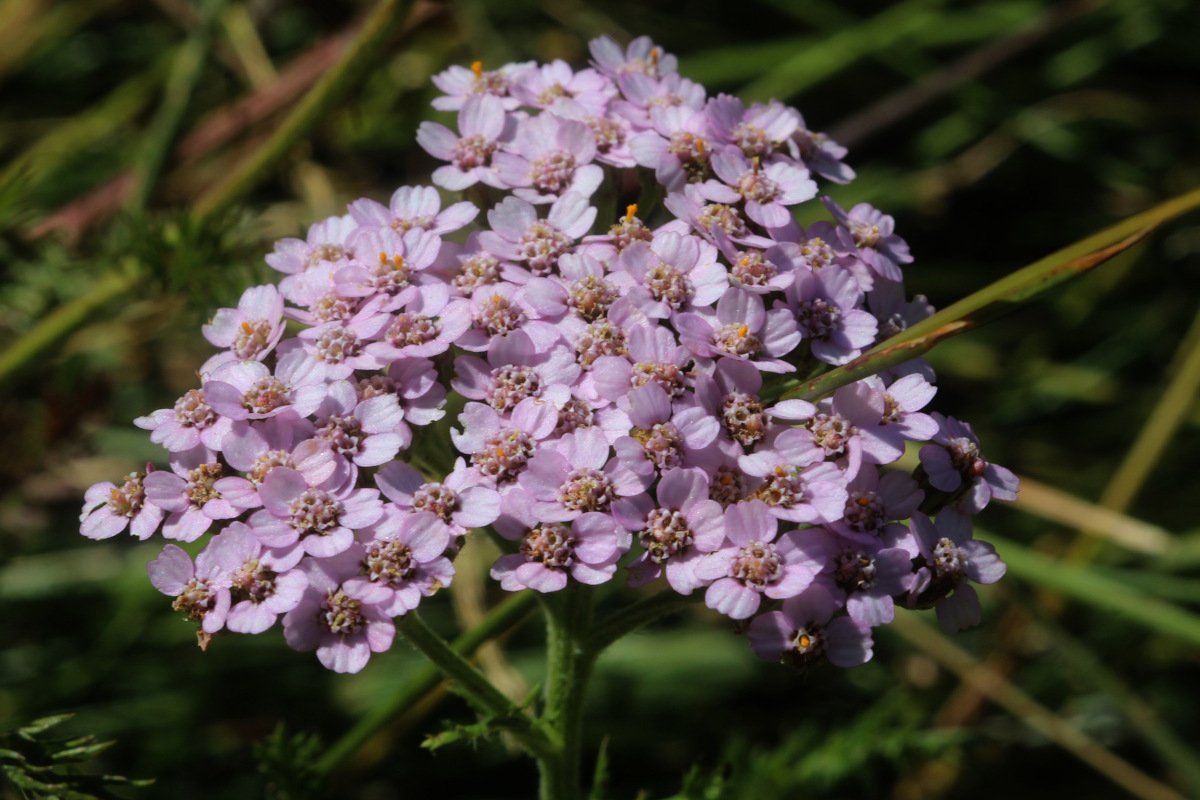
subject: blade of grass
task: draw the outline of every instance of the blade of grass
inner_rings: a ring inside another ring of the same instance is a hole
[[[1131,550],[1153,555],[1161,555],[1167,552],[1173,543],[1169,533],[1161,528],[1097,504],[1092,503],[1027,477],[1022,477],[1018,498],[1013,507],[1044,519],[1102,538]]]
[[[1169,786],[1151,777],[1109,750],[1039,703],[999,673],[979,661],[927,624],[909,614],[899,614],[887,629],[923,651],[962,681],[1010,713],[1028,727],[1074,755],[1114,783],[1143,800],[1182,800],[1183,796]]]
[[[847,384],[919,356],[947,338],[962,333],[1023,304],[1063,282],[1093,269],[1142,240],[1159,226],[1200,206],[1200,188],[1155,206],[1043,258],[976,292],[883,342],[847,364],[829,371],[785,393],[784,398],[818,399]]]
[[[163,99],[151,123],[141,148],[138,162],[135,167],[136,182],[134,191],[127,204],[128,209],[136,213],[144,210],[179,131],[181,121],[204,69],[212,44],[216,22],[225,4],[225,0],[207,0],[202,9],[199,25],[195,27],[173,61],[164,89]]]
[[[1043,555],[1016,543],[981,531],[981,536],[993,543],[1007,565],[1012,576],[1058,593],[1094,608],[1105,610],[1152,631],[1195,646],[1200,646],[1200,616],[1171,603],[1160,600],[1123,582],[1101,574],[1087,567],[1067,563],[1062,560]]]
[[[380,0],[341,60],[313,87],[280,125],[276,132],[221,181],[203,194],[196,203],[193,213],[202,221],[224,210],[255,187],[359,82],[385,50],[391,39],[405,24],[413,0]]]

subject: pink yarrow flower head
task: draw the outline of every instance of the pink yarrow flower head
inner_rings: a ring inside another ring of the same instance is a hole
[[[205,558],[216,563],[228,584],[230,604],[224,625],[231,632],[251,634],[261,633],[272,627],[279,616],[292,610],[299,604],[308,584],[308,578],[296,567],[303,553],[279,554],[263,546],[250,527],[240,522],[235,522],[211,540],[197,560],[198,573]]]
[[[694,465],[698,453],[713,443],[720,431],[720,421],[703,407],[694,405],[675,410],[667,393],[657,383],[651,382],[631,390],[620,402],[632,426],[629,434],[615,440],[614,447],[619,461],[637,474],[647,472],[647,465],[660,472],[678,467]]]
[[[230,358],[262,360],[277,344],[284,332],[283,312],[285,302],[273,284],[246,289],[235,309],[224,308],[217,311],[210,323],[202,327],[202,331],[206,339],[215,346],[229,349]]]
[[[350,216],[364,229],[387,228],[401,234],[416,229],[439,235],[454,232],[469,224],[477,215],[479,210],[474,204],[465,201],[452,204],[443,210],[437,190],[431,187],[404,186],[394,191],[388,207],[367,198],[358,199],[349,205]]]
[[[642,74],[656,79],[677,72],[677,60],[675,56],[667,53],[647,36],[636,37],[624,48],[609,36],[603,36],[589,41],[589,50],[593,58],[592,62],[598,71],[611,78],[629,74]]]
[[[612,274],[611,279],[640,310],[652,319],[667,319],[674,313],[711,305],[723,295],[729,285],[726,270],[717,260],[717,248],[697,237],[671,232],[663,232],[655,235],[651,243],[636,242],[624,249],[618,262],[619,269]]]
[[[848,239],[847,244],[857,247],[860,257],[881,277],[890,281],[902,280],[901,265],[909,263],[913,260],[906,242],[894,233],[895,226],[894,219],[865,203],[856,204],[848,213],[829,197],[823,197],[822,201],[841,226],[840,230]]]
[[[379,605],[389,617],[400,616],[416,608],[423,597],[431,596],[451,583],[454,573],[453,563],[445,555],[452,539],[452,531],[435,513],[421,511],[413,513],[395,512],[387,514],[349,552],[356,554],[360,560],[359,576],[347,579],[343,585],[350,594]]]
[[[354,543],[354,531],[369,526],[384,514],[377,489],[357,489],[352,482],[334,489],[324,488],[327,484],[313,486],[300,471],[287,468],[275,468],[263,481],[259,493],[265,508],[251,516],[250,523],[260,540],[266,545],[274,548],[297,548],[314,557],[327,558],[346,551]]]
[[[301,564],[309,583],[298,605],[286,614],[284,621],[284,636],[289,646],[298,651],[315,651],[319,661],[327,668],[338,673],[357,673],[365,667],[372,653],[383,652],[391,648],[395,634],[394,624],[383,606],[387,599],[382,593],[361,586],[361,582],[349,583],[360,575],[359,552],[349,551],[337,557],[304,560]]]
[[[817,187],[804,168],[785,161],[774,161],[764,164],[759,156],[748,159],[741,150],[733,146],[726,146],[711,157],[711,167],[721,181],[709,180],[700,187],[702,195],[710,201],[727,204],[743,202],[746,216],[766,229],[785,227],[793,220],[788,207],[816,197]]]
[[[344,298],[369,298],[377,295],[396,296],[421,279],[422,271],[434,264],[438,257],[442,243],[439,236],[416,227],[401,234],[388,227],[380,228],[363,228],[354,240],[357,257],[347,266],[333,272],[333,293]]]
[[[115,536],[128,527],[132,535],[140,540],[148,539],[160,526],[165,515],[162,509],[146,500],[144,481],[145,474],[135,472],[127,475],[119,485],[107,481],[92,485],[85,494],[84,506],[80,518],[82,535],[92,539],[106,539]],[[148,465],[147,474],[153,471]]]
[[[1006,567],[990,544],[972,539],[970,519],[952,508],[941,510],[934,521],[918,511],[912,515],[912,527],[920,553],[920,565],[912,582],[908,600],[908,605],[927,608],[934,605],[941,628],[950,633],[978,624],[982,616],[977,594],[969,582],[992,584],[1004,576]]]
[[[654,469],[650,461],[634,462],[612,457],[609,442],[602,432],[594,428],[581,428],[555,442],[543,444],[539,447],[518,479],[520,485],[534,501],[534,509],[540,519],[548,521],[568,521],[590,512],[607,512],[618,497],[628,497],[645,492],[653,479]]]
[[[146,501],[168,513],[163,529],[163,537],[186,542],[195,541],[209,529],[214,521],[232,519],[254,504],[253,493],[247,490],[247,481],[243,478],[227,475],[224,466],[219,462],[211,459],[203,447],[181,454],[171,462],[171,471],[160,470],[149,473],[143,481]]]
[[[458,451],[469,456],[474,475],[489,485],[500,485],[514,481],[524,472],[539,443],[554,433],[558,419],[557,409],[553,405],[534,398],[527,398],[516,405],[508,419],[504,419],[488,404],[468,402],[459,416],[462,431],[451,429],[451,438]]]
[[[565,253],[588,231],[596,217],[597,210],[589,205],[587,197],[569,191],[553,201],[546,219],[539,220],[535,206],[520,197],[507,197],[488,212],[488,221],[492,229],[480,234],[480,243],[489,252],[501,259],[524,263],[531,275],[546,275],[552,271],[558,258]]]
[[[679,314],[673,321],[681,334],[681,340],[695,355],[706,358],[724,357],[747,360],[763,372],[784,373],[795,371],[795,366],[783,359],[801,343],[802,336],[792,312],[783,306],[767,311],[759,295],[739,289],[731,289],[723,294],[717,303],[715,315],[711,316],[694,313]]]
[[[644,494],[618,500],[614,505],[614,516],[629,530],[635,532],[643,552],[630,567],[631,585],[643,585],[664,574],[670,587],[681,594],[689,594],[707,583],[695,574],[695,568],[704,555],[718,550],[724,543],[724,508],[709,497],[709,479],[703,470],[696,468],[673,468],[664,472],[653,497]]]
[[[724,525],[727,544],[717,551],[707,554],[695,567],[695,575],[702,580],[711,581],[704,600],[709,607],[736,620],[747,619],[757,612],[764,596],[773,599],[782,599],[794,596],[807,587],[823,566],[817,558],[800,547],[791,533],[777,541],[778,521],[762,501],[751,500],[728,507],[725,512]]]
[[[561,99],[568,99],[580,105],[592,114],[603,115],[609,102],[618,92],[613,82],[596,70],[588,68],[575,72],[565,61],[555,60],[550,63],[538,66],[517,74],[509,90],[525,106],[544,109],[554,107]]]
[[[534,62],[526,62],[506,64],[494,70],[485,70],[481,61],[475,61],[468,67],[454,65],[432,77],[432,83],[446,95],[433,99],[432,104],[435,109],[446,111],[459,111],[472,96],[485,95],[495,96],[501,100],[505,109],[510,111],[519,107],[520,101],[509,93],[513,79],[518,75],[534,67]]]
[[[583,122],[560,118],[548,112],[539,116],[521,121],[512,142],[506,144],[504,150],[495,154],[493,160],[498,176],[508,187],[513,188],[515,196],[535,204],[550,203],[567,193],[574,193],[588,199],[603,181],[603,169],[592,163],[596,154],[595,138],[590,128]]]
[[[204,396],[208,398],[214,410],[230,421],[268,419],[288,412],[302,418],[312,413],[326,397],[327,390],[320,367],[301,350],[294,349],[279,358],[273,371],[260,361],[229,362],[217,369],[204,385]]]
[[[834,617],[840,605],[836,597],[822,585],[815,584],[797,595],[784,601],[782,609],[761,615],[750,624],[749,633],[751,647],[760,658],[804,667],[824,659],[840,667],[854,667],[869,661],[873,653],[873,644],[869,628],[861,627],[845,616]]]
[[[490,573],[508,592],[526,588],[545,593],[563,590],[571,579],[584,584],[600,584],[612,579],[618,560],[628,545],[629,534],[610,515],[597,512],[584,512],[571,520],[549,521],[539,511],[540,502],[522,489],[516,488],[503,495],[501,514],[495,524],[497,532],[504,538],[518,543],[518,552],[500,556]]]
[[[940,427],[931,444],[921,448],[920,454],[921,464],[933,488],[956,496],[960,508],[967,513],[979,513],[993,498],[1010,502],[1016,499],[1019,480],[1008,468],[987,461],[981,454],[979,440],[969,424],[934,412],[932,417]]]
[[[717,140],[736,147],[748,158],[765,158],[785,148],[788,141],[798,128],[802,121],[798,112],[775,100],[765,105],[756,103],[747,109],[741,99],[730,95],[722,94],[709,100],[706,109],[710,129]]]
[[[836,266],[829,266],[817,272],[800,273],[793,288],[789,292],[789,306],[793,309],[803,338],[809,342],[812,354],[818,359],[835,366],[847,363],[859,355],[874,342],[877,330],[877,322],[874,316],[860,308],[862,292],[851,273]]]
[[[401,511],[431,513],[447,525],[455,535],[464,535],[471,530],[492,524],[500,514],[501,495],[489,486],[474,481],[464,461],[459,459],[453,471],[442,481],[429,481],[409,465],[396,461],[387,464],[375,475],[375,482],[385,497]]]
[[[188,619],[200,625],[199,639],[202,647],[206,647],[211,636],[224,628],[231,601],[231,576],[225,566],[209,552],[202,552],[194,563],[183,549],[173,544],[168,544],[156,559],[147,564],[151,584],[163,594],[174,597],[173,609],[184,613]]]
[[[140,428],[151,431],[150,440],[173,453],[188,451],[200,446],[219,451],[223,439],[230,429],[232,418],[213,407],[203,389],[191,389],[177,400],[172,408],[156,410],[149,415],[135,419],[134,424]]]
[[[509,186],[498,174],[493,159],[500,147],[511,140],[516,131],[516,120],[506,114],[503,100],[490,94],[479,94],[467,98],[458,114],[458,135],[439,123],[428,121],[422,122],[417,131],[417,141],[431,156],[448,163],[434,171],[431,177],[435,184],[450,191],[460,191],[478,183],[504,190]]]

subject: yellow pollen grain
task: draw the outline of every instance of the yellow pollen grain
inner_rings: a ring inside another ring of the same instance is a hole
[[[471,63],[470,68],[473,73],[477,79],[481,78],[483,71],[483,65],[480,60],[476,60]]]
[[[497,447],[495,450],[495,457],[499,458],[503,458],[505,455],[505,450],[501,447]]]
[[[253,334],[253,329],[251,325],[246,321],[241,321],[241,328],[247,335]]]
[[[748,325],[744,324],[739,327],[738,332],[738,337],[744,337],[748,334],[749,330]]]
[[[867,507],[870,503],[870,499],[866,496],[862,496],[858,498],[857,503],[860,507]]]
[[[504,299],[501,295],[497,294],[491,298],[491,303],[496,306],[500,306],[504,301]]]
[[[111,499],[115,501],[119,501],[122,497],[121,492],[117,488],[113,488],[110,492]]]
[[[388,257],[386,253],[381,250],[378,255],[378,259],[381,266],[386,265],[388,261]]]
[[[810,646],[812,641],[810,636],[806,635],[802,635],[799,639],[799,647],[806,649]]]
[[[703,138],[696,137],[694,140],[694,146],[696,150],[698,155],[703,155],[705,151],[705,146]]]
[[[405,264],[405,260],[403,256],[399,255],[396,255],[392,257],[392,262],[395,269],[399,270],[403,268]]]

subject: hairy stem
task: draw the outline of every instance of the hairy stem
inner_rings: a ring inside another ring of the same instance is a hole
[[[541,800],[576,800],[581,797],[581,757],[583,710],[586,689],[595,657],[584,645],[584,637],[591,623],[591,594],[585,586],[572,584],[557,597],[546,598],[543,603],[547,625],[547,671],[543,720],[556,735],[561,747],[549,758],[539,759]]]
[[[397,629],[400,634],[454,682],[456,690],[480,711],[491,716],[494,725],[511,731],[515,739],[538,759],[555,752],[555,744],[544,733],[540,724],[529,717],[447,642],[427,625],[416,611],[412,611],[398,620]]]

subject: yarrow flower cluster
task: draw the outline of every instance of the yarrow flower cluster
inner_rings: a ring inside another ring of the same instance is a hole
[[[605,37],[591,42],[592,67],[576,71],[564,63],[453,67],[435,77],[435,108],[456,113],[455,125],[423,122],[417,140],[439,162],[432,182],[473,198],[445,205],[435,187],[400,187],[387,205],[363,198],[266,256],[280,283],[247,289],[235,308],[220,309],[202,332],[219,351],[202,366],[199,385],[136,423],[169,452],[169,465],[89,488],[81,519],[82,535],[101,540],[123,532],[172,540],[148,567],[152,583],[198,626],[202,646],[220,632],[261,633],[281,619],[286,642],[339,672],[355,672],[394,642],[394,620],[453,581],[455,557],[467,536],[487,526],[508,548],[490,570],[504,589],[549,592],[626,577],[635,587],[659,581],[744,624],[752,649],[764,658],[854,666],[872,657],[872,628],[892,621],[895,606],[933,607],[949,631],[977,623],[981,612],[972,583],[993,583],[1005,572],[991,545],[972,539],[969,515],[1017,492],[1013,473],[986,460],[969,425],[925,410],[935,393],[933,372],[919,360],[845,386],[817,403],[782,398],[796,376],[843,364],[933,311],[922,297],[907,301],[900,270],[912,260],[890,217],[864,203],[846,210],[820,192],[818,183],[852,180],[843,147],[806,127],[800,112],[779,102],[749,105],[680,77],[672,57],[643,37],[624,48]],[[632,204],[598,229],[598,190],[656,183],[668,213],[655,225]],[[441,473],[419,471],[403,459],[411,447],[433,465],[451,447],[418,430],[443,417],[449,391],[466,400],[450,436],[458,458]],[[801,203],[823,204],[828,219],[802,228],[792,214]],[[895,468],[908,442],[924,443],[914,474]],[[182,546],[208,537],[193,559]]]

